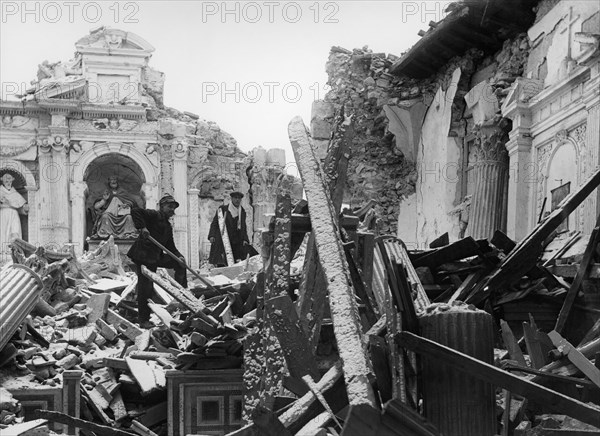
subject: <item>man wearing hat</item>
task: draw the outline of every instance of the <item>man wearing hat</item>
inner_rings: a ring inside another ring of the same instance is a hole
[[[246,213],[244,209],[241,205],[243,195],[240,191],[235,191],[230,194],[231,199],[230,203],[219,207],[212,222],[208,236],[211,246],[209,258],[209,263],[216,266],[231,266],[231,264],[239,261],[245,259],[247,254],[253,255],[258,253],[249,243],[246,226]]]
[[[167,249],[184,261],[183,257],[174,245],[173,230],[169,219],[175,214],[175,210],[180,204],[169,193],[159,200],[159,210],[134,208],[131,213],[135,227],[140,230],[140,235],[129,250],[127,254],[135,264],[138,281],[137,286],[139,325],[144,328],[151,326],[149,320],[151,312],[147,301],[153,296],[154,290],[152,281],[142,274],[141,269],[142,264],[155,273],[158,267],[173,268],[175,280],[184,287],[187,287],[187,281],[186,268],[165,253],[147,238],[149,234]]]

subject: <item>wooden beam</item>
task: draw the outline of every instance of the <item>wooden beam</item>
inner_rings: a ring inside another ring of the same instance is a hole
[[[363,347],[363,340],[354,290],[351,285],[351,280],[339,235],[338,220],[320,169],[319,163],[315,156],[305,125],[300,117],[295,117],[287,127],[296,162],[299,168],[310,209],[312,226],[315,234],[315,240],[321,264],[325,273],[333,324],[339,352],[343,365],[349,401],[351,405],[365,404],[375,406],[374,394],[368,378],[370,371],[370,363]]]
[[[554,329],[557,333],[562,333],[569,316],[576,297],[583,282],[588,275],[589,267],[593,260],[594,255],[599,242],[600,242],[600,230],[598,226],[600,225],[600,217],[599,215],[596,225],[591,235],[582,260],[575,278],[570,286],[558,316]]]
[[[299,309],[299,315],[313,352],[318,344],[323,313],[327,303],[327,298],[325,278],[319,259],[315,243],[315,231],[311,231],[307,245],[305,260],[303,270],[303,279],[299,287],[299,299],[297,305]],[[330,143],[324,164],[324,176],[327,191],[331,198],[335,215],[339,214],[343,199],[344,188],[346,183],[349,151],[354,135],[354,127],[351,116],[346,118],[342,112],[336,121],[335,136]],[[313,226],[311,222],[311,230]]]
[[[297,400],[279,416],[279,420],[293,435],[300,430],[310,421],[324,411],[323,407],[312,392],[309,391]],[[327,371],[316,384],[315,388],[322,392],[331,409],[336,413],[348,405],[348,400],[344,386],[342,367],[341,362],[337,362],[334,366]],[[254,424],[249,424],[240,429],[228,434],[228,436],[256,436],[256,428]]]
[[[500,322],[504,344],[508,352],[511,359],[515,361],[520,365],[527,366],[524,356],[519,345],[516,340],[511,328],[506,321],[501,319]]]
[[[579,188],[564,199],[557,208],[524,239],[519,243],[493,272],[490,276],[480,282],[466,302],[473,304],[479,304],[488,297],[491,293],[514,284],[520,280],[529,270],[536,265],[538,257],[542,250],[542,243],[600,184],[600,167]]]
[[[298,379],[308,374],[317,379],[321,377],[317,365],[305,334],[301,327],[299,318],[291,300],[288,295],[281,295],[270,299],[265,302],[265,309],[269,316],[274,332],[278,339],[286,361],[290,376]]]
[[[592,381],[596,386],[600,387],[600,370],[593,365],[586,357],[556,331],[551,331],[548,335],[554,344],[560,352],[566,355],[568,359]]]
[[[586,423],[596,426],[600,426],[600,408],[591,406],[544,387],[508,373],[493,366],[430,340],[418,336],[408,332],[400,332],[396,337],[399,346],[410,349],[446,364],[462,372],[467,373],[472,376],[501,387],[521,396],[538,401],[546,409],[557,414],[565,414]]]
[[[76,427],[85,430],[93,431],[97,436],[136,436],[136,434],[128,432],[115,428],[97,424],[80,419],[58,412],[38,409],[34,411],[35,418],[41,418],[67,425],[72,427]]]
[[[480,245],[471,237],[467,237],[449,245],[445,246],[425,255],[420,257],[413,262],[415,268],[426,266],[430,268],[434,268],[445,263],[463,259],[467,257],[478,255],[480,251]]]
[[[147,277],[166,291],[189,310],[195,313],[200,312],[205,309],[205,305],[190,292],[184,289],[178,289],[169,282],[156,273],[150,271],[144,264],[142,267],[142,273]]]
[[[266,408],[258,405],[253,411],[252,416],[255,427],[262,436],[292,436],[292,433],[287,429],[285,427],[273,412]]]
[[[543,367],[546,363],[546,358],[543,352],[541,344],[537,337],[537,329],[529,323],[523,321],[523,328],[524,338],[526,346],[530,359],[531,364],[534,369],[539,369]]]

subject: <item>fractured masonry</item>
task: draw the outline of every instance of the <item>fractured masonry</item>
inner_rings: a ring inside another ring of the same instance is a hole
[[[352,207],[364,206],[371,198],[379,201],[376,210],[381,219],[381,232],[395,234],[400,230],[417,229],[398,235],[408,243],[414,243],[421,247],[447,231],[456,240],[468,225],[467,234],[474,228],[493,226],[498,222],[505,228],[504,211],[491,210],[500,217],[480,217],[456,212],[474,193],[473,173],[469,174],[481,152],[475,152],[475,148],[490,141],[484,138],[491,124],[501,123],[503,132],[511,124],[499,117],[500,107],[516,78],[522,75],[529,52],[529,42],[526,34],[521,34],[513,39],[505,41],[503,49],[487,57],[480,50],[470,49],[462,56],[451,59],[438,73],[426,79],[416,79],[389,74],[390,67],[397,57],[374,52],[366,47],[351,51],[336,47],[332,48],[326,67],[331,88],[325,99],[331,108],[322,103],[313,105],[311,127],[313,138],[322,158],[329,134],[324,123],[331,125],[335,108],[344,105],[347,115],[352,115],[356,121],[356,134],[352,145],[345,202]],[[494,194],[502,198],[501,204],[506,204],[506,187]],[[446,211],[432,216],[431,210]],[[502,135],[502,146],[509,138]],[[483,171],[481,160],[477,167]],[[448,107],[440,112],[440,105]],[[480,183],[480,190],[488,189]]]
[[[421,101],[431,94],[431,86],[427,83],[422,84],[412,80],[402,81],[386,72],[398,57],[373,52],[367,48],[350,51],[335,46],[331,51],[326,67],[329,78],[328,83],[331,87],[324,100],[336,107],[344,106],[346,116],[352,116],[355,121],[355,137],[350,152],[347,188],[344,202],[353,207],[362,207],[371,199],[377,199],[376,213],[381,217],[382,233],[395,233],[401,199],[414,193],[416,176],[414,159],[415,139],[413,126],[409,124],[409,129],[395,128],[401,117],[390,113],[391,108],[408,111],[422,111]],[[320,119],[333,121],[332,112],[314,105],[311,126],[319,151],[319,158],[325,156],[320,144],[324,139],[322,124],[315,126],[315,116],[321,111]],[[400,133],[394,134],[391,130],[399,130],[405,132],[404,140],[396,140]]]

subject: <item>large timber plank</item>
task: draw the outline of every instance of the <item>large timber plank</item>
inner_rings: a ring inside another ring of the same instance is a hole
[[[322,268],[325,273],[334,330],[345,376],[349,401],[351,405],[367,404],[375,407],[375,397],[368,378],[370,365],[364,347],[355,294],[352,288],[349,270],[339,236],[338,222],[331,199],[318,162],[316,158],[304,123],[300,117],[294,117],[288,127],[289,137],[300,172],[310,210],[312,227],[315,234],[315,240]]]

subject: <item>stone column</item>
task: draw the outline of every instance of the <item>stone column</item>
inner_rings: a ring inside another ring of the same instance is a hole
[[[187,263],[190,258],[189,246],[188,242],[189,238],[188,227],[188,200],[187,177],[187,168],[188,146],[183,142],[179,142],[173,146],[173,178],[174,196],[179,205],[174,218],[174,236],[175,244],[178,249],[185,258]]]
[[[505,147],[508,137],[506,130],[506,121],[502,119],[499,123],[490,121],[477,128],[475,155],[476,160],[474,164],[473,174],[474,178],[474,189],[470,211],[468,233],[476,239],[491,238],[496,230],[506,231],[506,216],[508,169],[508,154]]]
[[[188,217],[189,215],[188,224],[188,231],[190,248],[189,261],[189,265],[193,268],[200,268],[200,259],[199,252],[200,250],[198,213],[199,205],[199,194],[200,190],[196,188],[192,188],[188,190]]]

